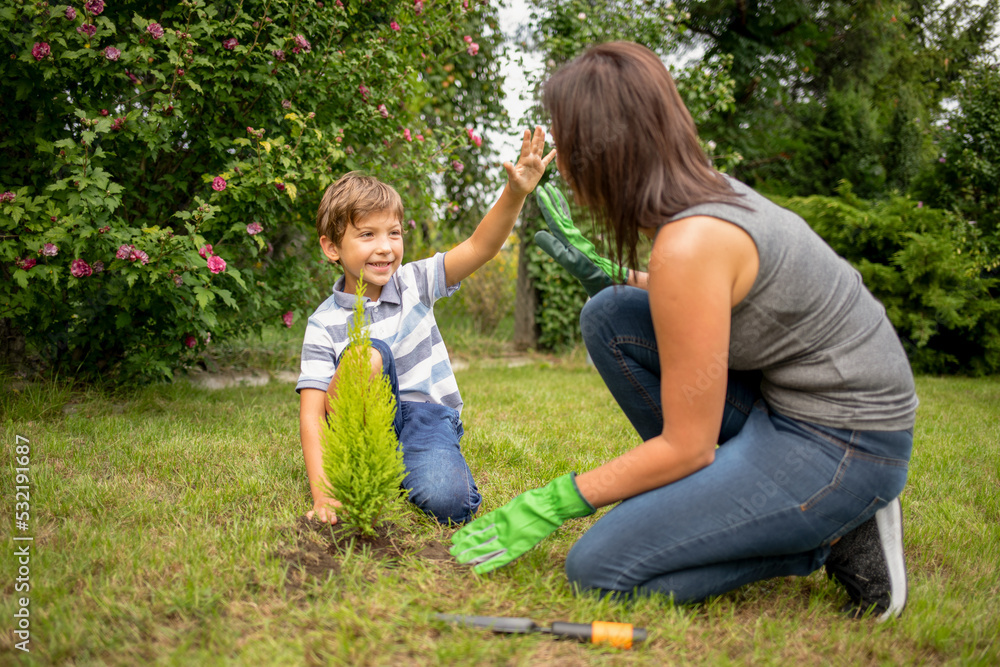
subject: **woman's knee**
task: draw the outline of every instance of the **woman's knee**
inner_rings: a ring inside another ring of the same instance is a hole
[[[565,572],[569,583],[581,591],[594,590],[608,591],[612,589],[602,566],[604,559],[594,550],[587,548],[586,544],[581,540],[574,545],[567,556],[565,567]]]
[[[608,322],[612,320],[614,316],[618,311],[619,307],[613,297],[615,288],[606,288],[589,299],[581,310],[580,317],[581,334],[585,342],[597,340],[601,335],[600,333]]]

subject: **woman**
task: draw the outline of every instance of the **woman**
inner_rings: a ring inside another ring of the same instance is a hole
[[[679,602],[694,602],[764,578],[811,573],[823,565],[848,588],[854,615],[875,608],[880,619],[900,614],[907,598],[898,497],[905,483],[917,399],[907,358],[883,308],[864,287],[859,274],[825,244],[802,219],[711,168],[698,143],[696,129],[665,67],[654,53],[634,43],[599,44],[558,71],[545,85],[543,103],[551,114],[559,171],[608,236],[618,264],[634,266],[640,233],[654,240],[647,273],[629,272],[627,284],[597,291],[580,316],[586,346],[603,379],[644,442],[618,458],[578,476],[568,475],[520,496],[455,533],[452,553],[481,572],[507,564],[569,519],[622,500],[575,544],[566,561],[567,576],[580,587],[612,594],[663,592]],[[557,239],[543,235],[538,241],[593,291],[618,271],[578,234],[554,188],[538,196]]]

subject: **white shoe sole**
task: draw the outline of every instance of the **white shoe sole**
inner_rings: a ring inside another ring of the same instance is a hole
[[[887,505],[876,512],[875,517],[882,551],[886,560],[890,585],[890,601],[888,609],[877,618],[877,622],[884,622],[890,618],[897,617],[903,612],[907,601],[907,578],[903,548],[903,538],[902,517],[900,501],[897,497]]]

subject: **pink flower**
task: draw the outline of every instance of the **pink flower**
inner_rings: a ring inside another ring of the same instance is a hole
[[[67,6],[64,13],[66,19],[71,21],[75,20],[77,14],[75,9],[71,6]]]
[[[464,164],[457,160],[453,160],[452,164],[452,168],[458,173],[462,173],[464,169]]]
[[[403,134],[404,139],[409,142],[409,141],[413,141],[412,140],[411,134],[409,129],[404,129]]]
[[[380,104],[379,106],[378,104],[378,110],[380,114],[383,118],[388,118],[389,114],[388,110],[384,104]]]
[[[184,340],[184,345],[189,348],[194,348],[197,344],[197,339],[193,336],[188,335]]]
[[[473,135],[472,140],[476,147],[481,147],[483,141],[481,137],[477,135]]]
[[[938,163],[944,163],[946,162],[946,158],[944,157],[940,157],[938,161],[940,162]]]
[[[474,135],[474,130],[471,128],[466,128],[466,133],[470,140],[472,140]]]
[[[131,252],[135,250],[134,246],[122,244],[119,248],[116,253],[116,259],[129,259]]]
[[[94,274],[101,274],[105,269],[105,264],[101,261],[96,261],[92,266]]]
[[[39,251],[42,255],[50,257],[57,256],[59,248],[54,244],[50,243],[46,243],[40,251]]]
[[[284,323],[288,328],[292,327],[293,323],[293,311],[289,311],[283,314],[282,319]]]
[[[105,6],[103,0],[88,0],[84,6],[87,11],[96,16],[100,14],[104,11]]]
[[[247,225],[246,230],[249,235],[255,235],[263,231],[262,225],[258,222],[255,221]]]
[[[415,229],[416,225],[415,220],[411,219],[408,221],[408,225],[409,225],[411,229]]]
[[[311,51],[311,45],[307,39],[303,35],[299,34],[292,39],[298,47],[307,52]]]
[[[225,49],[229,50],[233,50],[238,44],[238,40],[235,38],[228,38],[230,39],[223,40],[222,44]]]
[[[16,198],[16,194],[11,191],[5,191],[0,197],[0,201],[5,203],[10,202],[14,202]]]
[[[119,117],[114,120],[112,124],[111,129],[115,131],[119,131],[123,129],[126,121],[126,117]]]
[[[97,29],[96,25],[92,24],[85,23],[77,27],[77,33],[84,34],[92,38],[96,33]]]
[[[226,263],[219,255],[213,255],[207,259],[207,266],[213,274],[217,274],[226,270]]]
[[[21,269],[27,271],[34,267],[37,262],[34,258],[17,258],[15,261],[16,266]]]
[[[917,206],[917,208],[921,208],[923,207],[923,203],[922,201],[918,201]]]
[[[103,234],[110,230],[110,226],[106,225],[98,229],[99,234]]]
[[[159,39],[164,35],[164,31],[161,25],[155,22],[147,26],[147,32],[151,35],[154,40]]]
[[[422,14],[424,7],[422,0],[415,0],[414,7],[415,15],[419,16]]]
[[[109,46],[104,49],[104,54],[107,60],[114,61],[118,60],[121,54],[120,50],[112,46]]]
[[[401,26],[394,20],[390,22],[390,28],[394,31],[399,31],[401,30]]]
[[[100,115],[105,117],[109,115],[109,113],[107,109],[101,109],[100,111]]]
[[[221,191],[225,190],[227,186],[227,181],[223,178],[218,176],[213,179],[212,184],[213,190],[217,191]]]
[[[463,37],[464,40],[467,44],[471,44],[473,40],[473,39],[471,36],[467,35]]]
[[[363,101],[367,101],[368,95],[370,91],[364,84],[359,84],[359,91],[363,99]]]
[[[179,76],[183,76],[185,72],[186,71],[181,68],[177,68],[176,71],[176,75]]]
[[[479,49],[479,45],[474,42],[470,44],[467,49],[467,53],[471,56],[474,56],[478,54]]]
[[[198,252],[201,257],[205,259],[213,255],[213,248],[211,244],[206,244],[199,249]]]
[[[415,137],[418,141],[424,141],[424,136],[421,134],[416,134]]]
[[[179,275],[174,275],[173,277],[173,281],[175,285],[175,286],[180,287],[183,285],[183,278]]]
[[[34,44],[31,53],[35,60],[39,61],[49,56],[50,54],[50,47],[48,43],[44,42],[39,42]]]
[[[92,273],[92,268],[87,262],[82,259],[76,259],[71,262],[70,272],[74,277],[79,278],[90,276]]]
[[[285,184],[283,183],[276,183],[275,186],[279,191],[284,191],[285,189]]]
[[[285,99],[287,100],[282,100],[281,104],[284,109],[290,109],[292,105],[290,100]]]
[[[275,59],[280,62],[284,62],[286,59],[286,55],[284,51],[280,49],[275,49],[273,52]]]
[[[139,261],[144,265],[148,264],[149,259],[147,254],[144,251],[136,249],[133,246],[129,255],[129,260],[133,262]]]

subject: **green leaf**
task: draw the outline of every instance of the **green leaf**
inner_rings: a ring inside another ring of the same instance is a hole
[[[234,279],[240,287],[246,290],[246,285],[243,279],[239,270],[232,268],[227,268],[226,273]]]
[[[234,309],[239,310],[237,302],[233,299],[232,294],[229,290],[219,289],[216,293],[223,301],[225,305],[229,307]]]
[[[215,298],[213,292],[200,286],[196,286],[194,290],[198,304],[203,309],[207,308],[208,304]]]

